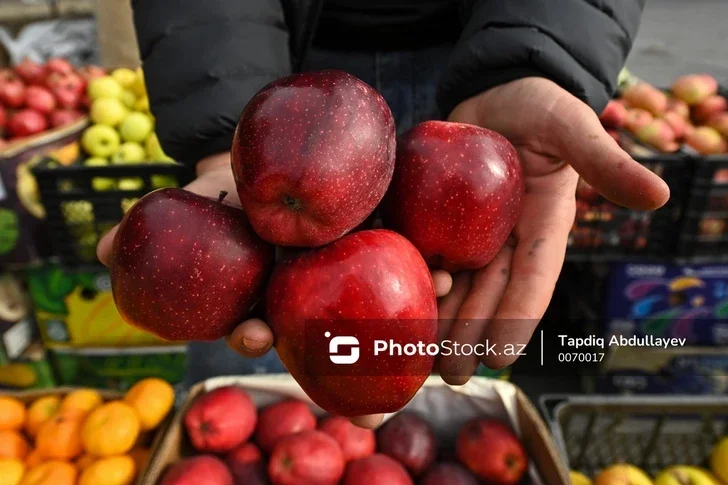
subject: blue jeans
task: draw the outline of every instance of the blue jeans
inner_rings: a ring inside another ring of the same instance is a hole
[[[444,70],[452,46],[446,45],[413,51],[371,52],[353,52],[312,49],[305,66],[305,70],[339,69],[350,73],[376,88],[385,98],[393,112],[399,134],[421,121],[443,118],[436,106],[435,95],[440,73]],[[193,342],[188,345],[187,368],[187,381],[189,385],[214,376],[286,372],[274,350],[257,359],[245,359],[229,348],[223,339],[212,343]]]

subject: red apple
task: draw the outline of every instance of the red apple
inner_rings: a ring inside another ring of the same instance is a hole
[[[660,118],[655,118],[651,123],[639,129],[636,133],[637,138],[641,141],[648,144],[662,152],[669,153],[675,152],[679,149],[679,145],[676,141],[676,137],[674,132],[668,123],[664,120]]]
[[[299,485],[303,484],[320,485],[337,485],[344,474],[345,464],[342,452],[335,440],[323,432],[313,430],[298,433],[281,438],[276,444],[271,455],[268,467],[269,475],[273,485]]]
[[[70,124],[84,117],[83,113],[73,110],[58,110],[51,113],[49,119],[50,123],[52,127],[64,126],[65,125]]]
[[[86,65],[88,66],[83,66],[76,71],[87,83],[94,79],[101,77],[108,75],[107,74],[106,70],[98,66],[92,65]]]
[[[0,103],[9,108],[18,109],[22,107],[25,101],[25,87],[22,81],[16,78],[8,78],[0,87]]]
[[[48,73],[60,73],[65,74],[74,72],[73,66],[68,60],[60,58],[52,58],[47,61],[45,67]]]
[[[684,118],[677,113],[668,111],[661,117],[669,126],[672,130],[676,139],[680,139],[684,138],[687,131],[687,127],[690,122]]]
[[[56,107],[56,101],[50,91],[43,87],[39,86],[28,86],[25,91],[25,103],[26,107],[48,116]]]
[[[420,482],[420,485],[478,485],[478,480],[464,467],[456,463],[448,462],[436,464],[430,468]]]
[[[42,85],[46,74],[45,68],[40,64],[26,57],[18,64],[14,68],[15,71],[20,78],[28,85]]]
[[[728,112],[715,115],[710,118],[706,124],[717,131],[724,137],[728,138]]]
[[[528,467],[528,460],[523,446],[510,428],[499,421],[484,419],[475,419],[466,423],[460,431],[457,440],[457,457],[468,469],[485,482],[506,485],[514,485],[520,482]]]
[[[348,462],[366,457],[374,453],[376,449],[376,438],[373,430],[361,428],[352,424],[348,419],[338,416],[331,416],[323,419],[319,426],[319,430],[329,435],[336,440],[342,450],[345,462]]]
[[[236,485],[265,485],[268,483],[265,463],[260,450],[252,443],[244,443],[227,454],[225,460],[231,472]]]
[[[668,104],[668,99],[666,94],[648,83],[643,82],[627,87],[622,93],[622,97],[629,102],[632,107],[637,108],[641,108],[646,110],[655,116],[659,116],[667,110]]]
[[[615,100],[610,100],[601,114],[600,118],[602,125],[608,128],[622,128],[625,124],[627,116],[627,109],[625,105]]]
[[[257,420],[257,412],[255,406],[246,392],[240,388],[233,386],[227,386],[212,390],[196,398],[185,414],[184,423],[188,434],[195,449],[204,452],[228,452],[243,443],[253,434]]]
[[[370,485],[375,484],[398,485],[414,485],[414,483],[404,468],[399,463],[387,456],[382,454],[375,454],[353,462],[348,465],[342,485]]]
[[[493,259],[508,238],[521,212],[524,189],[522,170],[516,149],[504,137],[493,131],[471,125],[439,121],[429,121],[417,125],[401,137],[398,144],[395,173],[382,207],[382,214],[385,225],[403,235],[416,246],[430,266],[452,271],[482,268]]]
[[[0,89],[7,82],[11,80],[17,80],[18,78],[16,74],[10,69],[8,68],[3,68],[5,69],[0,69]]]
[[[284,246],[319,246],[336,240],[357,226],[369,216],[381,200],[392,177],[395,151],[395,127],[390,109],[380,94],[362,81],[342,71],[329,70],[291,75],[267,85],[252,98],[243,112],[236,130],[232,147],[232,165],[241,202],[256,232],[265,240]]]
[[[7,124],[7,119],[8,117],[6,109],[0,104],[0,135],[1,135]]]
[[[649,124],[653,119],[652,114],[645,110],[638,108],[633,109],[629,110],[625,126],[630,132],[635,133],[640,129],[645,126]]]
[[[718,90],[718,84],[716,80],[713,76],[706,74],[692,74],[677,78],[674,82],[671,89],[673,94],[684,101],[689,105],[695,105],[700,103],[711,95],[717,94]]]
[[[233,478],[230,472],[222,461],[214,456],[206,455],[201,455],[185,459],[172,465],[165,473],[159,485],[234,485]]]
[[[401,412],[386,422],[379,432],[378,437],[379,452],[389,456],[405,466],[412,475],[418,476],[432,464],[436,456],[437,450],[436,438],[428,422],[410,412]]]
[[[685,143],[701,154],[705,155],[718,154],[728,151],[728,145],[725,140],[718,131],[710,127],[702,126],[697,128],[686,136]]]
[[[261,411],[255,434],[255,441],[265,452],[270,453],[278,440],[285,436],[305,431],[315,430],[316,426],[316,418],[304,402],[296,400],[286,400],[267,407]]]
[[[196,340],[216,340],[230,333],[247,315],[260,294],[272,263],[273,249],[255,235],[246,222],[244,213],[238,208],[179,189],[168,188],[155,191],[141,198],[124,217],[115,236],[111,264],[111,277],[114,300],[123,318],[130,324],[167,340],[179,341]]]
[[[277,352],[284,365],[314,402],[330,413],[346,417],[393,412],[402,408],[414,395],[432,370],[434,355],[426,350],[435,343],[437,328],[437,305],[432,278],[424,261],[414,246],[399,234],[385,230],[371,230],[353,233],[323,248],[305,253],[278,264],[270,280],[266,299],[268,320],[275,337]],[[404,347],[416,345],[421,351],[409,357],[392,346],[389,351],[375,348],[375,340],[392,340]],[[358,339],[359,347],[345,349],[355,343],[352,339]]]
[[[728,101],[725,97],[718,95],[711,95],[692,108],[692,117],[698,124],[707,121],[713,116],[728,110]]]
[[[689,121],[690,115],[690,109],[687,103],[681,99],[670,96],[668,99],[667,112],[675,112],[683,118]]]
[[[42,114],[30,109],[26,109],[15,112],[10,118],[7,125],[7,131],[11,137],[26,137],[45,131],[48,126],[46,119]]]

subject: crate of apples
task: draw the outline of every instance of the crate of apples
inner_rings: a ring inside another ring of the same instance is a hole
[[[150,446],[156,432],[172,409],[174,402],[174,390],[165,380],[150,378],[139,381],[123,395],[114,392],[89,389],[62,389],[24,392],[13,395],[0,395],[0,482],[4,485],[130,485],[142,476],[151,453]]]

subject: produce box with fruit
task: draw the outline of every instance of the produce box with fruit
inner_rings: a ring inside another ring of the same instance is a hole
[[[32,484],[63,485],[100,485],[105,483],[124,484],[141,483],[157,431],[164,427],[165,419],[172,409],[175,397],[173,387],[160,379],[148,379],[138,383],[125,394],[89,389],[60,388],[12,393],[0,393],[0,478],[4,485]]]
[[[214,378],[193,387],[159,443],[144,479],[143,484],[181,485],[205,479],[211,485],[271,483],[275,485],[311,483],[324,484],[368,485],[378,483],[397,485],[420,483],[429,485],[474,484],[569,484],[568,477],[541,419],[526,397],[514,386],[504,382],[476,378],[463,387],[449,387],[438,378],[430,378],[404,410],[391,416],[377,432],[356,427],[345,418],[328,416],[310,401],[292,378],[286,375]]]

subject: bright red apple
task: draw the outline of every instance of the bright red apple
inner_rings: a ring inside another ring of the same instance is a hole
[[[165,473],[159,485],[234,485],[233,478],[230,472],[222,461],[214,456],[206,455],[200,455],[185,459],[172,465]]]
[[[225,460],[233,476],[235,485],[266,485],[268,482],[265,461],[258,447],[252,443],[245,443],[231,451],[226,455]]]
[[[285,366],[312,400],[329,413],[346,417],[398,411],[411,399],[431,372],[435,354],[426,351],[435,343],[437,328],[437,305],[432,278],[424,261],[414,246],[399,234],[386,230],[371,230],[352,233],[325,247],[304,253],[277,265],[270,280],[266,299],[268,320],[274,335],[278,354]],[[409,357],[392,346],[389,351],[375,346],[377,340],[394,341],[402,346],[416,346],[420,351]]]
[[[196,340],[216,340],[230,333],[246,316],[261,293],[273,259],[273,248],[256,236],[247,223],[243,212],[236,207],[179,189],[168,188],[155,191],[141,198],[124,217],[115,236],[111,264],[111,277],[114,300],[123,318],[130,324],[167,340],[179,341]]]
[[[520,482],[528,467],[528,458],[522,445],[511,429],[499,421],[484,419],[475,419],[466,423],[460,431],[457,440],[457,457],[467,468],[483,481],[503,485],[514,485]]]
[[[243,112],[236,130],[232,147],[232,163],[238,191],[243,207],[257,233],[265,240],[284,246],[319,246],[336,240],[360,224],[377,206],[389,185],[394,167],[395,143],[395,127],[390,109],[380,94],[362,81],[342,71],[331,70],[296,74],[276,81],[266,86],[253,97]]]
[[[50,91],[43,87],[33,85],[27,87],[25,91],[25,103],[26,107],[48,116],[56,107],[56,100]]]
[[[25,101],[25,86],[21,80],[16,78],[7,78],[0,87],[0,103],[9,108],[16,109],[20,109],[23,105]]]
[[[67,60],[62,58],[50,58],[46,63],[45,67],[48,73],[60,73],[64,74],[73,73],[74,71],[73,65]]]
[[[420,485],[478,485],[478,480],[464,467],[456,463],[450,462],[438,463],[431,467],[420,482]]]
[[[316,418],[304,402],[297,400],[286,400],[271,405],[262,410],[260,414],[255,434],[255,441],[265,452],[270,453],[273,449],[277,441],[286,436],[304,431],[314,430],[316,427]]]
[[[342,450],[346,462],[348,462],[366,457],[374,453],[376,449],[376,438],[373,430],[361,428],[352,424],[348,419],[338,416],[330,416],[321,421],[319,426],[319,430],[329,435],[336,440]]]
[[[698,104],[692,107],[692,118],[699,124],[708,120],[713,116],[728,110],[728,101],[725,97],[718,95],[711,95]]]
[[[653,118],[652,114],[645,110],[639,108],[635,108],[629,110],[625,126],[630,132],[635,133],[640,129],[645,126],[652,122]]]
[[[40,133],[46,130],[48,126],[46,119],[42,114],[30,109],[23,109],[23,110],[15,112],[10,118],[7,125],[7,131],[11,137],[25,137]]]
[[[281,438],[276,444],[271,455],[268,467],[269,475],[273,485],[300,485],[304,484],[317,485],[337,485],[344,474],[345,464],[342,452],[335,440],[323,432],[313,430],[298,433]]]
[[[50,113],[49,119],[51,126],[54,127],[62,126],[70,124],[84,117],[84,114],[78,111],[72,110],[58,110]]]
[[[662,117],[662,118],[670,127],[676,139],[680,139],[684,138],[687,132],[687,128],[689,121],[684,118],[676,112],[667,111]]]
[[[676,113],[687,121],[690,117],[690,108],[686,102],[678,98],[669,96],[668,101],[667,112],[672,112]]]
[[[382,207],[382,214],[385,225],[403,235],[416,246],[430,266],[453,271],[483,267],[493,259],[508,238],[521,212],[524,189],[522,170],[517,152],[507,139],[494,131],[470,125],[439,121],[429,121],[417,125],[401,137],[398,144],[395,173]]]
[[[18,64],[14,68],[15,71],[20,78],[28,85],[42,85],[46,74],[44,66],[26,57]]]
[[[387,456],[382,454],[375,454],[353,462],[348,465],[342,485],[370,485],[375,484],[398,485],[414,485],[414,483],[404,468],[399,463]]]
[[[415,414],[407,412],[401,412],[392,418],[384,424],[378,434],[378,451],[389,456],[405,466],[412,475],[418,476],[432,464],[436,456],[437,450],[437,443],[433,430],[427,422]]]
[[[625,105],[615,100],[610,100],[600,116],[600,120],[603,126],[610,128],[621,128],[625,125],[627,116],[627,109]]]
[[[184,423],[188,434],[195,449],[204,452],[228,452],[245,442],[254,432],[257,420],[257,411],[249,396],[243,389],[233,386],[227,386],[212,390],[196,398],[184,416]]]

